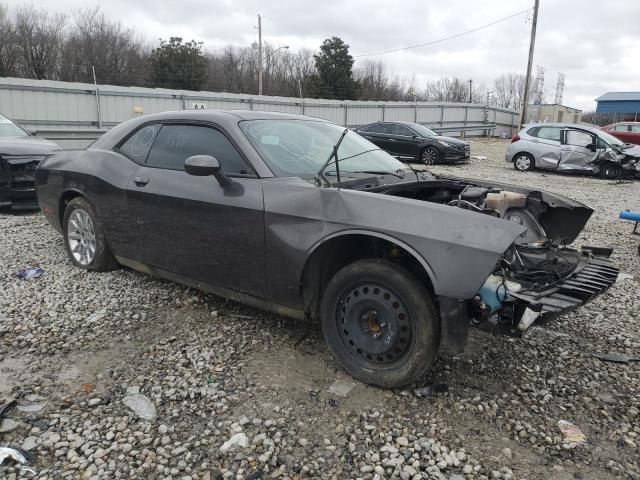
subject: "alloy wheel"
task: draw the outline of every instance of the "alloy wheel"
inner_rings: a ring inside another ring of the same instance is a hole
[[[522,156],[517,157],[514,163],[515,166],[517,170],[521,171],[525,171],[530,169],[531,167],[531,159],[529,156],[525,155],[520,155]]]
[[[96,252],[96,238],[94,226],[90,216],[87,212],[81,209],[75,209],[70,215],[67,227],[67,236],[69,249],[74,258],[80,265],[85,266],[89,265],[94,260]]]
[[[422,160],[424,164],[429,165],[434,165],[437,161],[439,156],[437,150],[436,150],[432,148],[425,148],[422,152]]]

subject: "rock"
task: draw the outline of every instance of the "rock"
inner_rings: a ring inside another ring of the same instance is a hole
[[[328,388],[329,392],[337,396],[346,397],[349,393],[356,385],[356,383],[352,381],[338,379]]]
[[[234,435],[220,447],[220,453],[226,453],[234,450],[246,448],[249,446],[249,442],[248,438],[245,433],[240,432]]]
[[[28,436],[22,443],[21,448],[28,451],[32,450],[37,446],[38,438],[34,436]]]
[[[20,423],[9,418],[5,418],[0,421],[0,433],[8,433],[14,430],[20,426]]]
[[[165,435],[167,434],[169,429],[168,428],[166,425],[163,424],[158,427],[158,433],[161,435]]]
[[[154,405],[148,397],[142,394],[133,394],[124,397],[121,402],[132,410],[138,416],[146,420],[154,420],[156,417],[156,409]]]
[[[403,436],[396,438],[396,445],[398,445],[400,447],[408,447],[409,443],[407,438]]]
[[[507,447],[502,449],[502,455],[509,459],[510,461],[512,458],[512,452],[510,448]]]

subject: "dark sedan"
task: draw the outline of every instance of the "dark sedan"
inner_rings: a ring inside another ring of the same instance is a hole
[[[579,306],[605,291],[617,278],[617,269],[608,259],[611,249],[591,247],[570,248],[593,211],[574,200],[546,192],[488,182],[441,177],[414,171],[357,134],[332,123],[308,117],[253,111],[185,111],[161,113],[133,119],[113,128],[86,150],[60,151],[45,159],[36,170],[39,203],[48,221],[62,233],[69,258],[79,268],[102,271],[123,265],[284,315],[320,323],[331,352],[350,374],[363,381],[385,387],[403,386],[424,374],[440,351],[457,352],[464,348],[470,322],[513,334],[524,331],[537,319],[546,319]]]
[[[36,138],[4,116],[0,114],[0,208],[7,207],[14,209],[37,209],[38,205],[35,192],[35,170],[37,165],[48,154],[60,147],[54,143],[41,138]]]
[[[405,159],[410,159],[430,165],[439,163],[463,161],[470,158],[470,148],[468,143],[455,138],[442,136],[421,124],[409,122],[377,122],[354,129],[359,134],[376,145],[394,156]]]

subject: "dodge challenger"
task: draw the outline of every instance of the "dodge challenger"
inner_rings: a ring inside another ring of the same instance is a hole
[[[39,204],[49,222],[62,233],[70,261],[80,268],[97,271],[111,270],[121,265],[280,314],[319,323],[331,352],[347,372],[361,381],[384,387],[398,387],[416,380],[427,371],[439,351],[458,352],[464,348],[470,325],[486,326],[508,334],[520,334],[535,322],[541,322],[584,304],[609,288],[619,272],[609,259],[611,248],[592,246],[571,246],[593,212],[587,206],[557,194],[487,181],[442,177],[411,169],[354,132],[326,121],[302,116],[254,111],[181,111],[155,114],[133,119],[116,126],[87,149],[58,151],[38,165],[36,176]]]

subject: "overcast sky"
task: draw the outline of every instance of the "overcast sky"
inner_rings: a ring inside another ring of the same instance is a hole
[[[230,44],[246,47],[257,40],[256,14],[263,15],[263,39],[277,46],[289,45],[293,51],[304,46],[317,49],[324,38],[338,36],[348,43],[354,56],[423,43],[464,32],[532,7],[534,0],[409,0],[399,1],[359,0],[324,0],[318,1],[272,0],[107,0],[42,0],[34,3],[50,11],[70,12],[81,7],[100,6],[108,17],[120,20],[150,41],[176,36],[204,41],[206,50]],[[558,71],[566,74],[563,104],[587,110],[595,108],[594,98],[607,91],[640,91],[639,31],[640,0],[541,0],[534,64],[545,67],[545,91],[549,91],[548,100],[553,101]],[[425,82],[449,75],[488,84],[500,74],[515,71],[525,73],[531,23],[525,23],[527,15],[523,14],[468,35],[433,45],[390,54],[367,57],[384,60],[392,74],[409,78],[414,75],[420,88]],[[26,4],[18,0],[0,0],[11,8]]]

